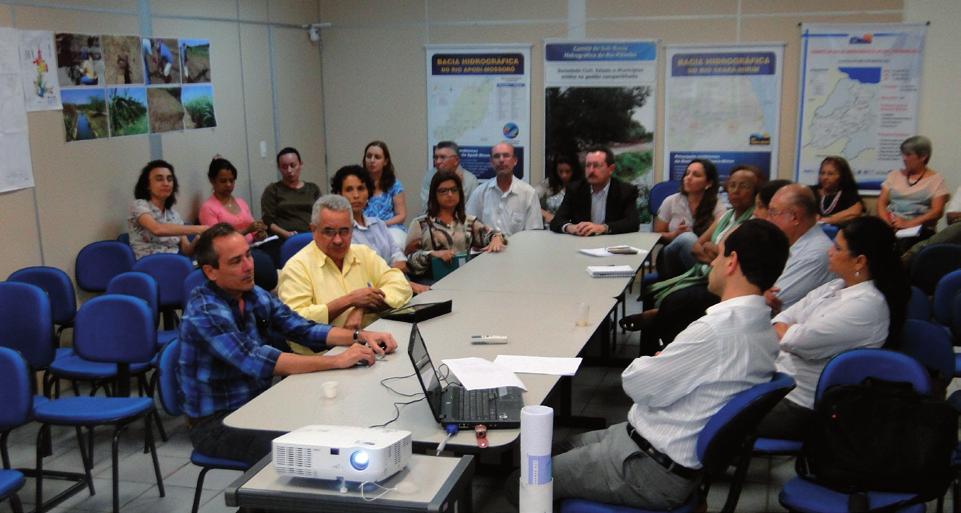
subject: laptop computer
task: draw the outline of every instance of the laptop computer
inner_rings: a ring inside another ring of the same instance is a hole
[[[436,420],[443,425],[450,424],[457,424],[459,428],[472,428],[478,424],[483,424],[490,429],[520,428],[520,410],[524,405],[522,396],[523,390],[517,387],[502,387],[489,389],[467,390],[458,383],[448,383],[446,379],[442,381],[428,354],[426,346],[417,324],[413,323],[407,351],[431,410]]]

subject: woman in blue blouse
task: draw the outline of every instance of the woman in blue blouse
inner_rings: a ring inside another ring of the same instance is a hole
[[[374,184],[364,215],[381,219],[385,222],[392,236],[398,245],[402,246],[406,240],[406,203],[404,189],[401,183],[397,180],[393,164],[387,144],[381,141],[372,141],[364,149],[363,166],[369,174]]]

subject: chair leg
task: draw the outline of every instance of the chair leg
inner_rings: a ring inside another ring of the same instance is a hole
[[[44,455],[43,450],[43,443],[49,433],[50,427],[46,424],[42,424],[37,436],[36,457],[36,468],[35,505],[35,513],[42,513],[43,509],[43,459]]]
[[[954,513],[961,513],[961,501],[958,500],[961,499],[961,482],[958,477],[952,482],[952,507]]]
[[[88,426],[88,456],[91,462],[95,461],[94,460],[94,426]]]
[[[204,481],[206,473],[212,468],[209,467],[202,467],[201,471],[198,476],[192,508],[191,513],[197,513],[199,507],[202,494],[202,488]]]
[[[151,454],[160,497],[165,497],[165,490],[159,464],[159,462],[153,438],[151,423],[151,417],[157,416],[156,411],[148,413],[144,420],[145,420],[145,435]]]
[[[739,459],[736,464],[733,478],[730,484],[728,495],[724,505],[722,509],[722,513],[733,513],[735,510],[752,456],[752,451],[754,444],[754,439],[752,438],[745,444]]]
[[[86,481],[91,495],[95,494],[94,484],[92,480],[91,471],[93,465],[92,458],[88,458],[81,426],[75,426],[76,434],[83,464]]]
[[[19,498],[18,494],[14,493],[9,496],[11,508],[13,513],[23,513],[23,509],[22,504]]]
[[[115,427],[112,443],[112,452],[111,456],[112,460],[112,509],[113,513],[119,513],[119,457],[118,452],[119,438],[124,426],[119,425]]]

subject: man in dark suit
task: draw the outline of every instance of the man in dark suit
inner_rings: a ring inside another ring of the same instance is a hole
[[[584,236],[633,232],[639,230],[639,215],[636,207],[637,191],[635,187],[612,177],[615,167],[614,155],[609,148],[599,147],[588,150],[585,159],[585,180],[569,185],[563,201],[550,224],[550,229],[555,232]]]

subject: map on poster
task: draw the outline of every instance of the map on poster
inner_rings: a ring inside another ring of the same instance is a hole
[[[900,142],[916,133],[924,36],[927,28],[923,25],[892,24],[850,25],[826,24],[806,25],[802,29],[801,103],[799,117],[796,173],[798,182],[816,184],[820,162],[828,155],[839,155],[847,159],[861,188],[875,191],[888,172],[901,167]]]
[[[776,175],[780,108],[781,72],[783,45],[685,46],[668,46],[669,73],[666,84],[665,168],[668,179],[680,180],[689,161],[695,158],[707,158],[716,164],[723,180],[735,164],[754,164],[767,174],[774,168]]]
[[[461,166],[483,179],[493,176],[489,160],[489,149],[500,142],[508,142],[514,145],[518,163],[515,173],[527,177],[529,164],[523,150],[530,145],[530,74],[529,69],[530,49],[526,46],[493,46],[483,45],[475,47],[455,46],[430,46],[427,52],[428,82],[428,136],[430,149],[439,141],[450,140],[457,142],[461,150]]]

